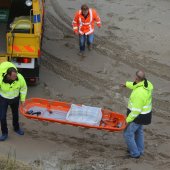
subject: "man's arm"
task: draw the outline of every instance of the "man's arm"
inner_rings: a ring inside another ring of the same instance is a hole
[[[99,28],[101,27],[101,20],[96,10],[92,9],[95,11],[93,11],[94,19],[96,23]]]
[[[121,82],[120,87],[126,87],[133,90],[134,89],[134,85],[133,82],[127,81],[126,83],[122,83]]]
[[[27,92],[27,85],[24,78],[21,74],[19,74],[19,78],[20,84],[21,85],[20,88],[20,99],[21,103],[24,103],[26,98]]]
[[[1,89],[2,80],[3,80],[2,76],[0,76],[0,87]]]
[[[133,90],[135,87],[133,83],[135,82],[133,82],[127,81],[125,85],[126,87]]]
[[[79,12],[78,10],[75,14],[74,20],[73,20],[72,24],[74,33],[77,34],[78,34],[78,28],[79,16]]]

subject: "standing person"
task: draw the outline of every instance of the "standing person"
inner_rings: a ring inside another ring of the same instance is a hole
[[[23,104],[25,100],[27,92],[27,86],[25,80],[22,75],[18,73],[16,68],[12,63],[8,62],[2,62],[4,63],[0,64],[0,119],[2,135],[0,137],[0,141],[3,141],[7,139],[8,137],[7,118],[6,120],[8,104],[9,105],[10,105],[12,112],[13,120],[13,127],[15,132],[20,135],[24,135],[24,131],[20,128],[19,123],[19,115],[18,110],[19,106],[19,102],[20,100],[22,105]]]
[[[77,11],[74,18],[72,25],[73,25],[73,30],[76,35],[79,35],[79,41],[80,51],[80,55],[84,55],[86,39],[87,39],[87,41],[88,49],[90,50],[92,49],[92,45],[94,40],[94,32],[95,22],[100,29],[101,25],[101,21],[100,18],[95,9],[89,8],[88,5],[84,4],[81,6],[81,10]]]
[[[135,158],[139,158],[144,152],[144,142],[143,125],[147,125],[151,123],[152,113],[152,96],[153,86],[151,82],[146,79],[145,74],[143,71],[140,70],[136,72],[136,77],[134,82],[128,82],[127,80],[126,84],[121,84],[122,87],[126,87],[132,90],[132,92],[129,99],[128,105],[126,123],[127,121],[127,127],[124,132],[124,136],[128,149],[129,154],[130,152],[130,157]]]

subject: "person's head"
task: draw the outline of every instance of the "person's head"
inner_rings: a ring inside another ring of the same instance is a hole
[[[9,67],[6,73],[8,79],[14,81],[17,79],[17,71],[14,67],[10,67],[10,69]]]
[[[138,83],[144,80],[145,80],[145,75],[144,71],[140,70],[139,69],[136,73],[135,82]]]
[[[84,16],[87,16],[89,11],[89,8],[87,4],[83,4],[81,7],[82,13]]]

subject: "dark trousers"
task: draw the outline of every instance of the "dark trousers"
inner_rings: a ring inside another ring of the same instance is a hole
[[[13,127],[15,131],[19,130],[19,115],[18,111],[19,105],[19,97],[17,97],[13,99],[6,99],[1,96],[0,97],[0,118],[1,128],[2,134],[8,134],[7,122],[6,115],[7,117],[7,113],[8,105],[10,105],[12,111],[13,121]]]

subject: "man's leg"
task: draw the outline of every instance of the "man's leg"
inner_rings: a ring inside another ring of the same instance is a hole
[[[124,136],[126,143],[128,147],[129,153],[130,151],[130,156],[134,158],[138,158],[140,155],[140,153],[138,149],[137,145],[135,141],[135,133],[138,128],[138,124],[137,124],[133,122],[131,123],[127,126],[127,127],[124,132]]]
[[[19,105],[19,97],[16,98],[11,100],[10,105],[12,111],[13,119],[13,125],[14,131],[18,131],[20,129],[19,124],[19,115],[18,111]]]
[[[136,136],[135,137],[137,138],[135,138],[138,149],[141,155],[144,153],[144,138],[143,127],[144,126],[140,125],[136,132]]]
[[[0,119],[1,127],[2,135],[8,135],[8,131],[7,124],[6,116],[7,112],[8,104],[7,100],[0,96]]]
[[[85,45],[86,39],[86,35],[79,35],[79,40],[80,52],[82,52],[82,54],[85,50]]]
[[[92,45],[94,41],[94,34],[91,34],[87,36],[87,41],[88,49],[91,50],[92,50]]]

